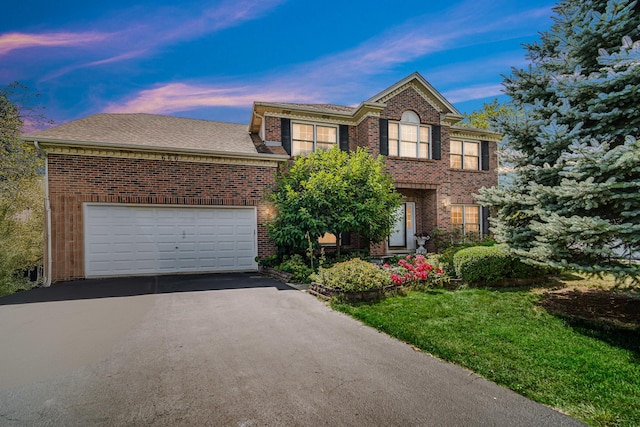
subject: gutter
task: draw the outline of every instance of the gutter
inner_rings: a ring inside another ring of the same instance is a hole
[[[43,152],[45,156],[45,210],[47,241],[47,249],[44,261],[45,265],[44,272],[44,281],[43,286],[47,287],[51,286],[52,258],[51,223],[51,211],[49,195],[48,174],[48,154],[46,150],[41,148],[37,140],[33,140],[34,144],[37,150]]]
[[[202,149],[186,148],[180,148],[139,145],[81,141],[77,141],[31,137],[27,136],[20,138],[25,141],[33,141],[38,147],[38,143],[47,145],[80,148],[89,148],[110,150],[129,151],[137,152],[174,154],[178,155],[185,154],[238,159],[244,159],[268,161],[287,161],[291,157],[287,155],[255,153],[227,152]]]

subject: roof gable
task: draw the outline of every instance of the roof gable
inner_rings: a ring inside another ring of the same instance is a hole
[[[458,121],[462,119],[463,115],[441,94],[417,72],[415,72],[398,82],[378,93],[366,101],[370,103],[385,103],[389,99],[408,88],[412,88],[439,112],[454,121]]]

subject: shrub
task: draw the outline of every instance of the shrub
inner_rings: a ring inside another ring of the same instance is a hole
[[[271,268],[275,267],[279,264],[280,260],[279,256],[274,254],[275,255],[270,255],[263,258],[256,257],[256,261],[260,266],[265,267]]]
[[[313,273],[313,270],[308,266],[300,254],[295,254],[286,259],[279,265],[274,268],[292,274],[291,282],[296,283],[310,283],[311,281],[310,277]]]
[[[522,263],[519,259],[509,255],[505,248],[500,246],[476,246],[458,250],[453,257],[453,262],[456,276],[466,282],[471,283],[480,283],[491,284],[496,283],[504,279],[517,278],[524,278],[539,277],[546,273],[544,270]]]
[[[416,256],[407,255],[406,257],[399,259],[395,265],[387,264],[383,264],[383,269],[387,271],[390,275],[392,282],[397,285],[402,285],[417,288],[423,288],[427,286],[441,286],[448,281],[448,277],[442,269],[434,267],[423,255],[414,255]]]
[[[318,273],[312,278],[327,287],[338,290],[345,291],[364,291],[381,288],[391,284],[391,278],[383,269],[376,265],[358,258],[355,258],[348,261],[338,263],[327,269],[321,268]]]
[[[480,246],[486,247],[490,247],[495,245],[495,241],[490,239],[486,239],[477,243],[469,242],[459,243],[453,244],[447,247],[439,256],[439,260],[443,269],[448,273],[452,275],[456,274],[454,264],[454,255],[459,251],[466,248]]]

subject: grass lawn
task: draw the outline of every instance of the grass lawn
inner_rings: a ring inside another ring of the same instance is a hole
[[[410,292],[404,296],[394,296],[373,304],[350,305],[334,303],[332,307],[440,358],[454,362],[536,401],[549,405],[590,425],[640,425],[640,328],[636,326],[610,324],[551,314],[543,307],[546,291],[525,289],[507,290],[485,289],[463,289],[458,291],[433,290],[425,292]]]

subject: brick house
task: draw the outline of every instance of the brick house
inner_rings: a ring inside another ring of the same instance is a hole
[[[267,237],[265,224],[272,213],[263,200],[264,190],[273,182],[275,169],[293,156],[333,147],[345,150],[366,147],[374,155],[382,154],[399,190],[407,199],[398,213],[395,230],[387,242],[370,247],[374,255],[415,250],[415,232],[456,227],[466,233],[486,233],[488,212],[476,204],[473,195],[480,187],[497,185],[497,163],[496,146],[501,136],[493,132],[455,125],[463,116],[417,72],[354,107],[331,105],[254,102],[249,128],[245,125],[144,114],[98,114],[22,137],[26,141],[35,144],[46,156],[47,241],[45,251],[45,273],[49,282],[105,276],[248,270],[258,269],[254,257],[268,255],[277,250]],[[322,244],[331,244],[332,236],[323,236]],[[363,245],[355,235],[351,246]]]

